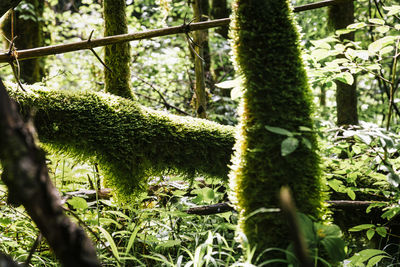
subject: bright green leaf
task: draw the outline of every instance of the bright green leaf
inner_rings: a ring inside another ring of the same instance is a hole
[[[282,142],[281,147],[281,154],[282,156],[286,156],[290,154],[295,151],[299,144],[299,140],[297,138],[293,137],[288,137]]]
[[[84,210],[88,208],[88,204],[87,204],[86,200],[80,197],[74,197],[66,201],[75,209],[79,209]]]
[[[347,29],[359,29],[364,27],[368,25],[367,24],[363,22],[357,22],[359,23],[354,23],[347,26]]]
[[[374,24],[383,25],[385,24],[385,21],[381,19],[375,18],[371,18],[370,20],[369,18],[369,22]]]
[[[372,224],[360,224],[362,225],[358,225],[353,227],[348,230],[350,232],[354,232],[361,231],[373,228],[376,226]]]
[[[293,133],[285,129],[278,127],[269,126],[265,126],[266,129],[271,132],[274,133],[281,135],[289,136],[293,136]]]
[[[385,227],[378,227],[377,226],[376,231],[380,236],[385,237],[386,237],[387,233],[387,231]]]
[[[342,72],[338,74],[335,77],[335,78],[344,83],[351,85],[355,82],[354,81],[353,75],[348,72]]]
[[[375,234],[375,230],[373,229],[369,229],[366,233],[368,240],[371,240],[372,238]]]

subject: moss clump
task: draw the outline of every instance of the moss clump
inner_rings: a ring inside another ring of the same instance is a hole
[[[302,212],[319,218],[321,203],[319,158],[315,151],[317,147],[315,136],[310,133],[302,135],[312,143],[312,151],[301,143],[295,152],[285,157],[281,156],[281,143],[287,137],[267,131],[265,126],[279,127],[298,132],[301,125],[313,129],[313,124],[310,118],[312,111],[312,100],[300,54],[297,31],[293,21],[292,13],[287,0],[235,0],[233,4],[233,21],[231,27],[231,33],[233,40],[234,60],[237,68],[243,79],[243,96],[241,104],[240,128],[235,149],[231,178],[231,198],[240,215],[239,228],[246,236],[252,246],[257,246],[258,253],[269,247],[286,248],[289,242],[289,234],[287,224],[282,214],[272,213],[261,213],[245,219],[250,214],[260,208],[278,208],[278,192],[283,185],[288,185],[291,189],[298,208]],[[264,257],[270,257],[270,253]]]
[[[130,47],[129,42],[116,44],[105,46],[105,63],[109,69],[105,69],[105,91],[109,93],[123,97],[132,99],[133,96],[130,84]],[[109,36],[113,35],[124,34],[128,32],[125,9],[125,0],[104,0],[103,3],[105,26],[104,36]]]
[[[106,184],[114,187],[121,193],[126,195],[134,193],[143,188],[149,176],[163,174],[170,172],[186,175],[191,178],[194,174],[219,177],[226,180],[228,172],[228,166],[234,142],[234,128],[217,124],[206,120],[187,117],[178,116],[145,108],[130,100],[107,94],[81,92],[77,93],[54,91],[46,91],[40,88],[27,87],[29,93],[24,93],[15,88],[10,90],[10,94],[19,104],[24,114],[34,109],[35,113],[34,121],[41,141],[50,145],[55,149],[66,152],[75,157],[97,160],[105,174]]]

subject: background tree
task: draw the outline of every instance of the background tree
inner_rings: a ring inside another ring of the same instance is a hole
[[[105,91],[123,97],[132,99],[133,97],[130,79],[130,63],[131,59],[130,52],[130,46],[128,42],[122,43],[106,46],[105,51],[105,63],[107,67],[105,70]],[[103,0],[103,10],[105,25],[104,37],[113,35],[124,34],[128,32],[128,29],[126,17],[126,4],[124,0]]]
[[[15,36],[15,47],[20,50],[44,46],[43,22],[44,0],[25,0],[21,6],[20,4],[14,12],[9,12],[7,17],[3,19],[1,27],[3,32],[7,39],[12,40]],[[45,74],[44,71],[44,59],[35,58],[37,59],[24,60],[19,62],[19,68],[20,78],[22,82],[31,83],[39,82]],[[6,44],[7,48],[11,43],[7,40]]]
[[[319,158],[315,151],[317,147],[315,137],[310,131],[302,133],[303,142],[285,131],[287,136],[277,133],[283,131],[265,127],[282,127],[291,132],[298,132],[300,127],[314,128],[311,117],[311,97],[304,68],[300,55],[298,34],[293,21],[292,12],[287,0],[252,0],[246,1],[236,0],[233,4],[233,21],[231,25],[233,42],[234,60],[239,73],[243,79],[243,93],[240,110],[240,126],[232,162],[231,183],[231,200],[240,214],[239,223],[240,231],[244,233],[252,247],[256,247],[258,254],[267,248],[275,247],[286,248],[288,244],[288,227],[282,215],[264,211],[259,209],[279,207],[277,193],[283,185],[287,185],[292,189],[295,202],[300,211],[319,218],[321,204]],[[263,255],[263,259],[275,256],[269,253]],[[289,154],[296,147],[295,151]]]
[[[358,125],[357,98],[357,89],[356,82],[355,79],[352,85],[340,81],[336,81],[336,95],[337,117],[337,126],[350,125]],[[331,25],[334,30],[344,29],[350,24],[354,23],[354,5],[353,1],[341,1],[339,4],[329,7],[329,21]],[[351,32],[340,36],[341,41],[345,40],[354,41],[354,32]],[[341,54],[337,57],[343,57]]]

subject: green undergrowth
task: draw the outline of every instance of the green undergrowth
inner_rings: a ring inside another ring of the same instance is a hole
[[[85,159],[99,163],[102,173],[104,173],[107,186],[112,186],[122,196],[127,196],[138,192],[145,187],[149,177],[171,173],[178,173],[188,178],[192,178],[196,175],[202,175],[208,177],[215,177],[221,180],[227,180],[228,167],[234,142],[234,127],[224,126],[205,120],[189,117],[177,116],[143,107],[133,101],[107,94],[86,92],[51,91],[44,88],[26,86],[27,92],[23,92],[13,85],[9,85],[10,94],[19,104],[20,109],[25,115],[34,113],[34,122],[41,142],[53,151],[58,151],[79,159]]]

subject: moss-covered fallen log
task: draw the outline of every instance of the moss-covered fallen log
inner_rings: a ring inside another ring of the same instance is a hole
[[[99,163],[106,178],[106,184],[115,188],[119,193],[130,194],[144,187],[148,177],[169,172],[181,174],[187,177],[197,174],[226,179],[234,140],[234,127],[224,126],[206,120],[173,115],[143,107],[133,101],[108,94],[85,92],[74,93],[63,91],[51,91],[38,87],[27,87],[28,93],[23,92],[13,85],[8,85],[11,96],[18,102],[23,113],[28,114],[32,109],[35,113],[34,120],[40,140],[53,148],[67,153],[75,157],[94,160]]]

